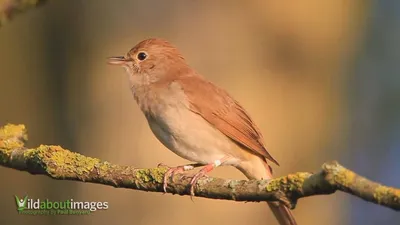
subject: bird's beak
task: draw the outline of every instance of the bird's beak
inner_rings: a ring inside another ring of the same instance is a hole
[[[117,56],[115,57],[109,57],[108,60],[108,64],[113,65],[124,65],[132,60],[128,59],[127,59],[123,56]]]

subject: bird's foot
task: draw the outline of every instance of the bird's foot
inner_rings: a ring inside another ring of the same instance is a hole
[[[223,158],[218,160],[215,160],[214,163],[208,164],[203,167],[200,171],[193,176],[190,182],[190,190],[191,200],[195,194],[195,187],[197,183],[198,180],[203,177],[207,176],[207,174],[215,168],[218,167],[228,160],[231,157],[227,156]]]
[[[215,166],[215,164],[208,164],[197,173],[193,176],[190,182],[190,188],[191,200],[194,195],[195,195],[194,190],[195,192],[195,187],[198,180],[203,177],[207,177],[207,173],[213,170]]]
[[[182,173],[186,171],[192,170],[197,167],[202,166],[201,164],[191,164],[174,167],[170,167],[160,163],[158,166],[159,167],[167,167],[168,169],[163,178],[163,189],[165,193],[167,192],[167,188],[169,179],[171,178],[176,174]]]

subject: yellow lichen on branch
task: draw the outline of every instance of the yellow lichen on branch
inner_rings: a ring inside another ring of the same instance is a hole
[[[370,202],[391,208],[395,210],[400,210],[400,190],[392,187],[385,186],[367,179],[345,168],[338,163],[334,161],[323,164],[321,171],[317,173],[299,172],[270,180],[253,180],[249,181],[241,180],[232,180],[208,177],[199,180],[195,189],[195,195],[200,197],[240,201],[280,201],[294,209],[298,199],[314,195],[331,194],[338,190],[348,193]],[[117,165],[95,158],[88,157],[57,146],[42,145],[36,148],[26,148],[24,145],[27,140],[25,125],[14,125],[10,124],[0,128],[0,165],[6,167],[28,172],[32,174],[42,174],[58,180],[71,180],[109,185],[121,188],[127,188],[144,191],[163,192],[163,177],[167,170],[166,166],[148,169],[141,169],[130,166]],[[168,193],[183,195],[190,195],[188,188],[191,179],[178,174],[174,176],[167,189]]]

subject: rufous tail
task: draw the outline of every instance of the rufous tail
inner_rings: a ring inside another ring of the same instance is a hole
[[[249,167],[248,165],[244,167],[239,168],[245,175],[248,179],[252,180],[257,179],[272,179],[272,171],[268,164],[265,161],[265,159],[262,159],[262,162],[256,162]],[[278,221],[280,225],[297,225],[297,223],[290,209],[280,202],[268,202],[268,204],[274,215]]]
[[[278,221],[280,225],[297,225],[297,223],[290,209],[286,207],[286,206],[279,202],[268,202],[268,204],[271,210]]]

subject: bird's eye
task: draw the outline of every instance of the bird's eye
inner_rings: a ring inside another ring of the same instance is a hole
[[[141,61],[145,60],[147,58],[147,54],[144,52],[139,52],[137,56],[137,58]]]

